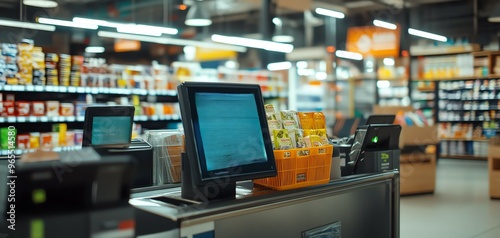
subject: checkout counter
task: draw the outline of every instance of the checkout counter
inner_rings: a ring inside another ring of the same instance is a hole
[[[50,163],[27,165],[18,172],[25,172],[23,194],[24,200],[16,205],[34,209],[19,210],[18,223],[23,232],[7,231],[14,237],[107,237],[221,238],[236,237],[240,238],[271,237],[348,237],[399,238],[399,153],[398,146],[400,126],[368,126],[357,131],[352,148],[356,152],[345,165],[350,167],[350,174],[324,184],[284,191],[276,191],[253,184],[252,179],[277,176],[273,155],[266,158],[266,162],[257,165],[239,164],[240,170],[232,171],[222,167],[214,172],[195,174],[201,164],[200,155],[194,153],[194,140],[207,131],[194,132],[186,128],[200,128],[187,123],[205,120],[204,116],[214,115],[211,111],[202,111],[194,121],[183,110],[183,122],[186,133],[186,149],[190,166],[183,166],[183,178],[188,174],[192,175],[190,185],[183,179],[183,186],[134,188],[138,178],[133,176],[139,162],[136,158],[128,158],[123,154],[115,154],[112,161],[109,154],[94,155],[96,161],[84,162],[75,166],[72,153],[60,155],[62,163],[71,169],[62,180],[57,181],[57,171],[52,169]],[[237,87],[242,93],[237,97],[244,101],[237,104],[257,105],[249,115],[259,114],[259,118],[250,116],[252,122],[247,125],[261,125],[257,133],[264,145],[255,147],[257,155],[265,147],[267,153],[272,153],[272,145],[266,139],[268,131],[262,102],[253,103],[253,100],[262,99],[259,86],[240,86],[219,84],[212,86],[193,84],[195,93],[212,87],[201,95],[205,97],[215,92],[218,105],[227,94],[219,94],[217,90],[232,90]],[[206,189],[206,184],[212,184],[211,188],[218,189],[229,185],[229,193],[222,197],[209,197],[206,190],[207,199],[192,199],[186,195],[186,189]],[[181,110],[187,107],[181,96],[189,91],[179,90]],[[43,180],[44,176],[53,179],[51,183],[42,182],[32,183],[37,178]],[[57,199],[57,194],[66,194],[68,199]],[[37,195],[34,191],[51,191],[43,195]],[[121,120],[128,124],[129,112]],[[198,101],[205,104],[213,95]],[[218,123],[218,120],[208,120],[203,123]],[[84,160],[90,156],[75,156]],[[223,99],[229,105],[234,101]],[[2,206],[8,210],[9,202]],[[255,134],[252,128],[246,132]],[[220,107],[224,111],[231,111],[224,107]],[[108,175],[114,171],[114,178]],[[260,177],[253,176],[260,171]],[[93,151],[90,147],[83,151]],[[221,174],[231,176],[212,176]],[[211,143],[204,143],[207,148]],[[75,206],[78,201],[82,206]],[[2,232],[6,225],[2,224]]]

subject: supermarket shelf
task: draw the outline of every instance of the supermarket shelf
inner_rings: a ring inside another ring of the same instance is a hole
[[[486,109],[482,108],[474,109],[470,108],[472,109],[451,109],[441,108],[438,110],[449,111],[487,111],[496,110],[500,110],[500,108],[496,107],[498,108],[492,108]]]
[[[8,117],[0,117],[0,123],[27,123],[50,122],[84,122],[84,116],[55,116],[51,117],[47,116],[26,116],[28,117],[20,116],[12,116]],[[163,115],[143,116],[145,115],[134,116],[134,122],[147,121],[177,121],[181,119],[179,114],[174,114],[172,115]]]
[[[461,77],[443,78],[438,78],[424,79],[426,78],[413,79],[413,81],[452,81],[469,80],[473,80],[480,79],[478,80],[487,79],[495,79],[500,78],[500,75],[490,75],[486,76],[467,76]]]
[[[434,92],[435,90],[435,88],[431,88],[430,87],[426,88],[416,88],[418,91],[423,92]]]
[[[469,122],[473,123],[478,122],[488,122],[500,120],[500,119],[486,120],[482,120],[476,119],[478,120],[441,120],[437,121],[440,123],[455,122],[469,123]]]
[[[487,157],[480,156],[468,155],[439,155],[440,158],[460,159],[464,159],[479,160],[487,160]]]
[[[469,44],[465,45],[449,46],[431,47],[427,47],[415,46],[410,47],[410,54],[412,57],[423,56],[434,56],[445,55],[458,54],[475,52],[480,51],[481,48],[479,44]]]
[[[472,139],[464,138],[442,138],[438,140],[443,141],[465,141],[482,142],[489,142],[489,139],[483,138],[470,138]]]
[[[93,87],[55,86],[26,85],[0,85],[0,91],[23,92],[50,92],[69,93],[82,94],[80,93],[93,94],[104,94],[133,95],[149,95],[172,96],[177,96],[177,90],[155,90],[137,89],[115,88]],[[263,92],[263,98],[282,98],[287,97],[287,92]]]
[[[468,90],[474,90],[474,88],[472,87],[462,87],[462,88],[446,89],[439,88],[441,89],[439,90],[446,91],[451,91]],[[487,87],[489,88],[481,88],[477,91],[495,91],[500,90],[500,87],[491,88]]]
[[[22,85],[0,85],[0,91],[26,92],[49,92],[72,93],[79,93],[102,94],[113,94],[128,95],[132,94],[139,95],[159,95],[176,96],[178,91],[174,90],[155,90],[137,89],[115,88],[93,87],[84,87],[62,86],[58,86]]]
[[[456,101],[454,100],[463,101],[483,101],[496,100],[500,100],[499,98],[493,98],[483,99],[479,98],[475,99],[475,98],[470,99],[452,98],[440,98],[440,100],[452,100]]]
[[[79,146],[67,146],[63,147],[56,147],[49,149],[41,149],[43,150],[47,150],[57,152],[64,151],[68,151],[79,150],[83,147]],[[34,152],[38,149],[16,149],[15,151],[15,155],[21,155],[21,154]],[[11,151],[5,150],[0,150],[0,156],[8,156]]]

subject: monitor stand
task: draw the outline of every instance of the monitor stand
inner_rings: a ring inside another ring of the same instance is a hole
[[[229,199],[234,199],[236,196],[236,182],[231,182],[228,178],[224,179],[219,179],[212,181],[207,182],[203,184],[198,184],[193,180],[191,175],[192,171],[189,160],[186,153],[182,153],[182,169],[181,190],[181,194],[182,198],[196,201],[207,202],[212,200]]]

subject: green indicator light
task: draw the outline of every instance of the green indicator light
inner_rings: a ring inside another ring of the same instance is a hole
[[[33,203],[38,204],[45,203],[46,199],[46,194],[45,190],[41,189],[34,189],[32,193],[32,197]]]
[[[378,141],[378,137],[376,136],[372,138],[372,142],[375,143],[379,142]]]

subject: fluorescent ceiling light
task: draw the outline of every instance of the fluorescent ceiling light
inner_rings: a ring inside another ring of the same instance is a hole
[[[289,35],[275,35],[272,37],[272,41],[284,43],[290,43],[294,41],[294,37]]]
[[[448,39],[444,36],[431,33],[414,29],[413,28],[409,28],[408,31],[408,33],[412,35],[417,36],[434,40],[444,42],[448,41],[446,40]]]
[[[323,8],[316,8],[315,11],[318,14],[322,15],[336,18],[340,18],[341,19],[345,17],[345,14],[341,12],[330,10]]]
[[[350,59],[355,60],[362,60],[363,58],[362,54],[354,52],[345,51],[341,50],[337,50],[336,52],[336,56],[340,58]]]
[[[76,23],[71,21],[60,20],[56,19],[44,18],[41,17],[37,19],[38,23],[53,25],[69,27],[78,28],[88,29],[92,29],[94,30],[98,28],[98,26],[97,25],[89,24]]]
[[[387,66],[394,66],[395,64],[395,60],[391,58],[384,58],[383,60],[383,64]]]
[[[382,21],[378,20],[374,20],[373,23],[376,26],[384,28],[393,30],[397,29],[397,25],[392,23]]]
[[[85,52],[88,53],[101,53],[105,52],[105,48],[104,47],[94,46],[88,46],[90,47],[86,47]]]
[[[160,27],[147,25],[133,24],[125,24],[118,27],[117,26],[117,31],[121,33],[128,33],[142,35],[156,36],[160,36],[163,34],[167,34],[174,35],[178,33],[178,30],[174,28]]]
[[[290,69],[292,66],[291,62],[287,61],[283,62],[281,62],[271,63],[267,65],[267,69],[271,71],[286,70]]]
[[[379,80],[381,81],[377,81],[377,87],[380,88],[389,88],[390,86],[390,82],[386,80]]]
[[[58,4],[56,1],[50,0],[24,0],[23,3],[24,5],[36,7],[45,8],[54,8],[58,6]]]
[[[176,39],[161,37],[155,37],[138,35],[118,33],[114,32],[104,31],[99,31],[98,34],[99,37],[112,38],[117,39],[136,40],[144,42],[148,42],[160,44],[171,45],[191,46],[195,46],[204,48],[208,48],[230,50],[240,52],[247,52],[245,47],[229,45],[225,44],[219,44],[211,42],[194,41],[192,40]]]
[[[6,20],[0,19],[0,26],[4,26],[20,28],[31,29],[47,31],[55,31],[56,27],[51,25],[45,25],[36,23],[32,23],[16,21]]]
[[[279,52],[288,53],[292,52],[294,47],[290,44],[280,43],[269,41],[259,40],[240,37],[225,36],[221,35],[213,34],[211,39],[216,42],[230,44],[243,46],[262,49],[270,51],[275,51]]]
[[[110,22],[103,20],[93,19],[77,17],[73,17],[73,22],[78,23],[91,25],[95,25],[107,27],[111,27],[116,28],[127,24],[121,23]]]

